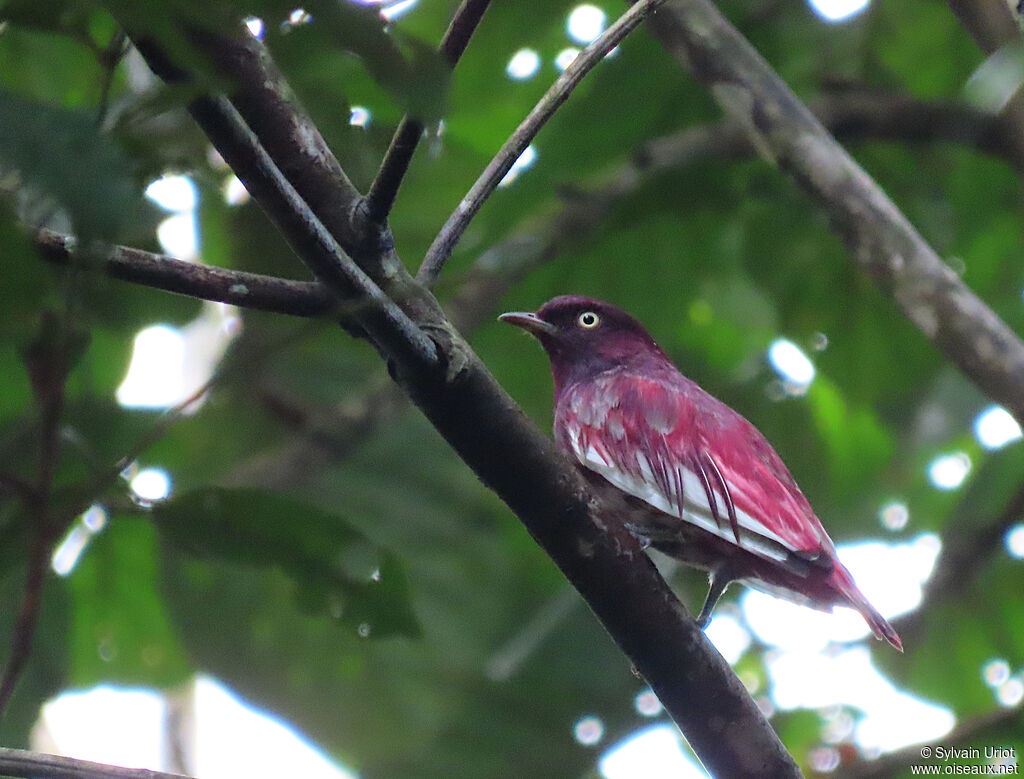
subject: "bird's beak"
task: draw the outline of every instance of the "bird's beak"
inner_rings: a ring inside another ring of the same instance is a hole
[[[556,331],[555,326],[548,322],[542,319],[534,313],[528,312],[510,312],[499,315],[498,319],[523,329],[538,338],[544,335],[553,335]]]

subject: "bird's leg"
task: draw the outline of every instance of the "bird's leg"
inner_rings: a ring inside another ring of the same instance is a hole
[[[735,577],[727,564],[722,564],[709,573],[709,589],[703,606],[696,620],[701,630],[705,630],[710,621],[712,613],[719,600]]]

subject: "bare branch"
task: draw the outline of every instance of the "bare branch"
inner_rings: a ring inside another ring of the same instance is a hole
[[[379,278],[418,329],[412,332],[387,321],[359,317],[388,361],[391,374],[477,476],[506,502],[581,594],[661,700],[711,772],[727,777],[799,776],[797,766],[731,668],[713,648],[657,572],[630,531],[595,520],[586,482],[547,436],[541,433],[498,385],[431,296],[407,277],[399,262]],[[224,157],[311,267],[321,270],[325,261],[338,262],[337,243],[325,250],[319,220],[310,228],[310,211],[298,195],[272,176],[263,182],[265,164],[253,147],[255,138],[241,130],[220,101],[203,97],[192,103],[193,114]],[[381,288],[346,271],[346,276],[372,313],[385,309]],[[392,247],[377,245],[377,255],[359,260],[379,269]],[[419,338],[426,330],[436,350],[426,359],[419,347]],[[163,70],[172,78],[180,77],[180,70]]]
[[[200,299],[226,303],[246,308],[303,317],[323,317],[341,311],[344,307],[322,283],[292,280],[198,264],[123,246],[112,246],[101,250],[101,261],[106,274],[115,279]],[[59,264],[67,264],[73,261],[74,238],[42,229],[34,236],[35,244],[47,260]]]
[[[948,5],[963,27],[971,34],[978,46],[987,54],[991,54],[1007,44],[1018,40],[1019,32],[1008,3],[1003,0],[948,0]]]
[[[34,527],[34,537],[29,556],[21,605],[13,626],[11,650],[0,681],[0,720],[15,690],[17,682],[29,659],[42,602],[47,560],[49,556],[51,539],[46,527]],[[35,517],[37,523],[43,518]]]
[[[400,187],[424,132],[424,126],[420,120],[405,115],[400,122],[393,136],[381,165],[361,206],[366,217],[373,222],[382,223],[386,220],[394,205]]]
[[[348,178],[317,128],[301,107],[264,45],[240,24],[228,34],[216,33],[207,28],[189,28],[189,34],[231,86],[229,99],[283,173],[344,248],[351,253],[356,240],[357,229],[351,219],[351,213],[362,195]],[[147,61],[160,77],[173,82],[188,80],[188,74],[167,62],[151,44]]]
[[[990,113],[959,102],[949,101],[924,101],[905,94],[864,89],[844,89],[829,93],[810,104],[810,108],[824,126],[840,141],[853,141],[866,139],[880,139],[914,143],[923,143],[944,141],[962,144],[1003,159],[1013,165],[1015,151],[1006,133],[1006,125]]]
[[[1024,342],[949,269],[872,179],[850,158],[763,59],[708,0],[670,1],[651,19],[650,26],[663,45],[705,85],[726,112],[742,123],[754,145],[771,161],[790,174],[830,214],[834,230],[844,239],[854,260],[889,294],[924,335],[990,398],[1007,408],[1019,421],[1024,421]]]
[[[692,128],[644,143],[625,163],[619,163],[585,183],[573,186],[558,210],[539,218],[530,218],[510,236],[483,254],[446,307],[451,318],[463,332],[474,329],[490,312],[512,284],[597,227],[610,207],[636,190],[654,174],[708,156],[743,158],[754,151],[737,124],[723,123]],[[344,308],[323,284],[275,277],[187,262],[163,255],[123,246],[112,246],[100,251],[101,267],[111,278],[209,301],[223,302],[244,308],[303,317],[320,317],[342,312]],[[1007,158],[1009,154],[1002,123],[987,113],[958,103],[928,102],[897,94],[848,90],[822,98],[811,107],[824,125],[840,139],[878,138],[922,142],[947,140],[975,146],[980,150]],[[43,229],[35,235],[35,244],[48,261],[64,265],[72,261],[74,238]]]
[[[483,17],[491,0],[462,0],[451,21],[442,39],[439,50],[451,67],[455,67],[466,49],[471,38]]]
[[[471,220],[546,122],[567,99],[576,86],[604,56],[640,24],[647,15],[663,4],[666,0],[641,0],[634,5],[598,38],[586,47],[565,70],[501,148],[448,219],[428,250],[417,275],[417,280],[426,287],[432,286]]]
[[[400,121],[378,172],[362,205],[365,215],[374,222],[381,223],[386,219],[393,206],[402,182],[424,131],[424,126],[418,118],[407,116]],[[490,0],[463,0],[453,17],[438,49],[452,68],[456,65],[489,5]]]
[[[948,0],[949,6],[962,25],[972,36],[980,49],[988,55],[997,56],[1002,49],[1021,45],[1021,35],[1011,10],[1011,4],[1003,0]],[[1001,109],[999,119],[1003,127],[1010,159],[1019,176],[1024,177],[1024,90],[1019,89]]]
[[[31,492],[23,496],[24,505],[31,520],[31,547],[29,552],[22,602],[12,630],[11,650],[0,681],[0,720],[15,690],[19,678],[29,660],[42,603],[48,557],[56,535],[62,529],[51,514],[51,498],[61,450],[60,422],[64,407],[66,383],[77,346],[69,323],[70,313],[66,308],[58,314],[45,314],[36,339],[24,350],[23,357],[39,416],[38,432],[39,442],[37,473]]]
[[[190,779],[182,775],[144,769],[125,768],[48,754],[8,748],[0,748],[0,775],[32,779]]]
[[[202,95],[193,99],[188,106],[190,113],[253,197],[270,216],[294,250],[320,280],[343,300],[359,299],[361,305],[349,308],[355,321],[367,332],[378,348],[390,354],[401,353],[404,359],[419,363],[424,367],[436,364],[437,355],[431,340],[380,288],[345,251],[280,169],[231,103],[224,98]],[[133,41],[156,74],[175,83],[188,77],[179,67],[171,63],[155,43],[143,39]]]
[[[469,334],[486,321],[509,289],[536,269],[586,238],[602,225],[609,211],[659,175],[709,157],[740,160],[755,152],[739,126],[731,121],[691,128],[643,143],[623,161],[572,187],[560,202],[523,221],[509,236],[482,254],[445,305],[448,316],[461,332]],[[813,106],[815,112],[837,136],[848,139],[883,138],[917,141],[951,141],[974,145],[993,154],[1003,153],[998,121],[986,113],[955,103],[926,102],[895,94],[848,90],[824,98]],[[336,409],[323,410],[314,426],[300,426],[301,438],[261,453],[231,471],[225,479],[231,484],[271,484],[279,489],[304,483],[321,467],[345,457],[381,423],[394,418],[407,407],[393,387],[376,382],[343,401]]]
[[[370,221],[361,207],[362,196],[348,178],[312,120],[297,102],[293,93],[262,43],[249,35],[240,24],[228,34],[215,33],[208,29],[190,29],[189,34],[195,43],[214,64],[220,74],[233,88],[229,96],[232,104],[258,138],[259,143],[301,197],[346,253],[380,286],[390,275],[401,272],[401,264],[394,252],[393,239],[387,226]],[[149,45],[149,63],[161,77],[173,81],[188,80],[188,74],[170,64],[155,46]]]

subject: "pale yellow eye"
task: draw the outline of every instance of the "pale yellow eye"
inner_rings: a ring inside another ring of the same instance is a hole
[[[578,323],[583,329],[592,329],[598,326],[600,322],[600,318],[596,313],[589,311],[579,314]]]

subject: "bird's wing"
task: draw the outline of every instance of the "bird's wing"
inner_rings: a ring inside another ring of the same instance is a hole
[[[821,556],[834,557],[832,544],[779,456],[749,422],[678,373],[653,378],[619,371],[600,375],[594,380],[568,388],[556,411],[556,428],[560,444],[587,468],[596,472],[620,489],[671,516],[675,516],[768,559],[788,563],[796,556],[806,561]]]

